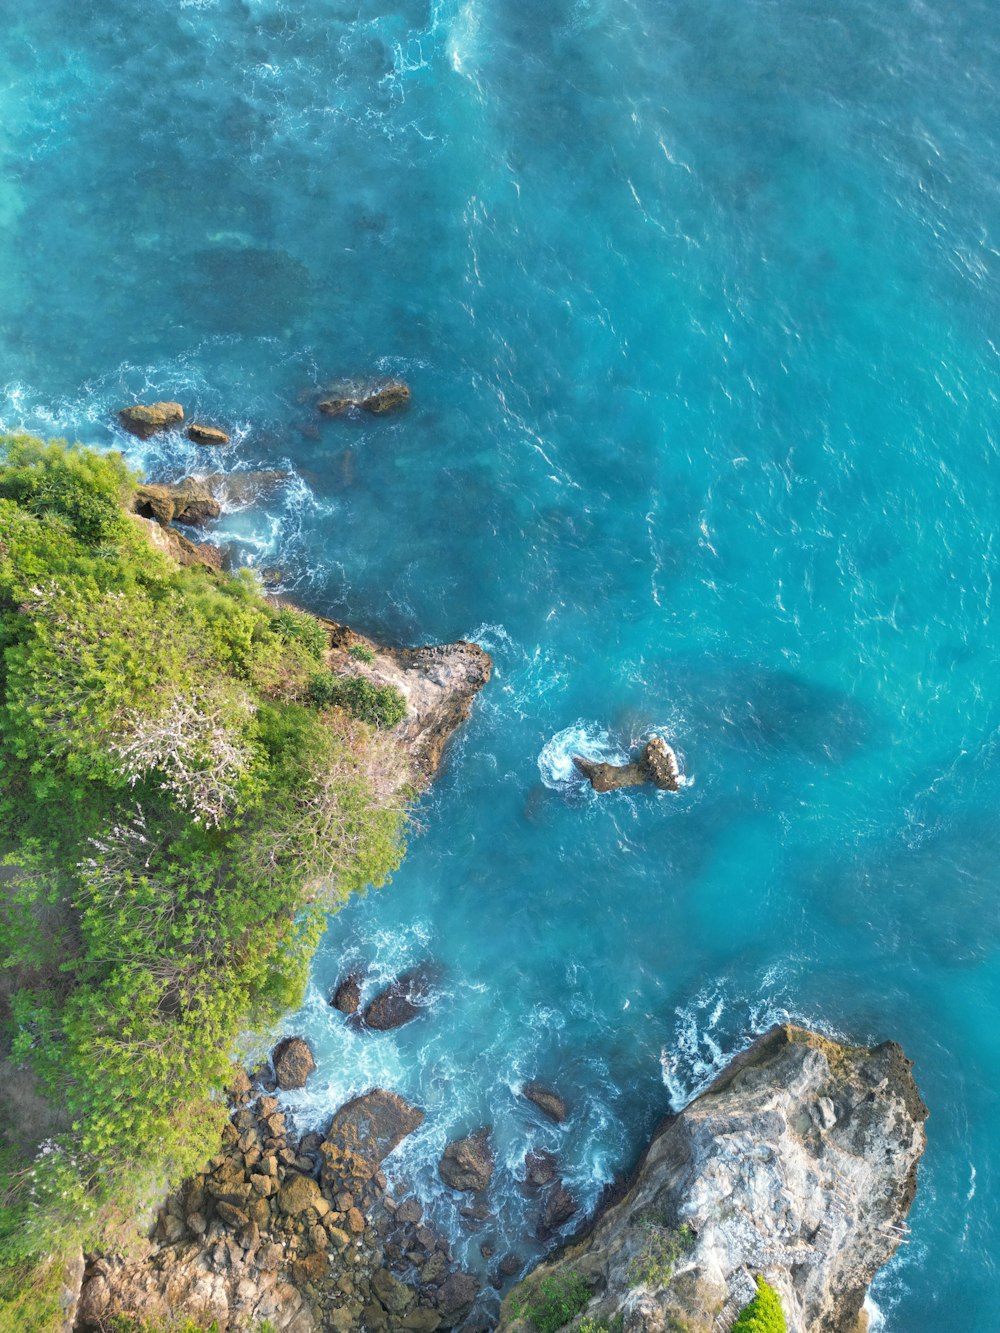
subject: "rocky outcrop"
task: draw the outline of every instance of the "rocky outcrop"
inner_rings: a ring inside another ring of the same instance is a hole
[[[378,994],[365,1008],[362,1015],[363,1025],[374,1030],[384,1031],[398,1028],[415,1018],[424,1010],[431,999],[435,985],[441,974],[441,969],[431,964],[423,964],[398,977],[390,986]]]
[[[537,1082],[530,1082],[523,1085],[521,1089],[521,1095],[536,1106],[550,1119],[556,1123],[563,1123],[567,1117],[567,1109],[565,1101],[556,1093]]]
[[[152,484],[141,485],[136,489],[133,505],[136,513],[143,517],[154,519],[165,527],[175,521],[191,525],[200,525],[219,517],[222,509],[207,483],[194,477],[187,477],[178,483]]]
[[[466,641],[408,649],[385,647],[342,624],[325,619],[321,621],[330,634],[330,649],[327,656],[328,667],[338,674],[350,673],[361,675],[377,686],[390,685],[399,691],[407,705],[406,717],[389,733],[408,760],[406,771],[399,774],[399,784],[422,789],[433,777],[440,766],[446,744],[455,730],[467,719],[476,695],[490,679],[493,661],[480,646]],[[361,648],[363,657],[350,653]]]
[[[317,1067],[311,1048],[303,1038],[296,1036],[291,1036],[281,1040],[275,1047],[271,1057],[277,1087],[283,1090],[303,1088],[309,1076]]]
[[[340,982],[333,993],[330,1002],[332,1007],[347,1015],[353,1015],[359,1010],[361,998],[360,979],[357,974],[352,973]]]
[[[180,424],[184,418],[184,411],[181,405],[173,402],[160,401],[149,405],[135,405],[121,409],[118,413],[118,419],[125,430],[134,435],[144,439]]]
[[[491,1180],[495,1163],[490,1141],[491,1129],[485,1126],[468,1137],[449,1143],[442,1154],[438,1167],[441,1178],[449,1188],[459,1191],[479,1193],[487,1189]]]
[[[680,790],[683,780],[675,753],[660,736],[653,736],[646,743],[638,760],[622,765],[618,765],[590,760],[580,756],[574,756],[573,763],[588,779],[595,791],[604,792],[651,783],[660,789],[675,792]]]
[[[187,436],[193,442],[203,446],[220,447],[228,445],[231,441],[228,433],[220,428],[211,426],[196,422],[192,422],[187,429]]]
[[[133,515],[134,519],[141,527],[151,545],[184,567],[199,565],[218,570],[222,568],[224,555],[221,548],[210,543],[194,543],[176,528],[163,526],[155,520]]]
[[[382,1089],[374,1089],[344,1105],[334,1116],[320,1150],[322,1161],[321,1175],[325,1183],[336,1188],[346,1185],[352,1188],[371,1179],[377,1174],[380,1164],[399,1143],[423,1123],[424,1112],[410,1105],[396,1093]]]
[[[868,1323],[861,1307],[870,1281],[899,1245],[916,1187],[917,1164],[925,1146],[925,1109],[903,1051],[892,1042],[871,1050],[847,1047],[801,1028],[780,1025],[759,1039],[678,1115],[671,1118],[651,1144],[629,1192],[601,1215],[588,1234],[539,1267],[504,1303],[500,1327],[513,1333],[528,1329],[516,1312],[526,1291],[549,1275],[582,1277],[594,1294],[587,1313],[596,1320],[622,1319],[626,1333],[662,1333],[680,1326],[695,1333],[730,1327],[737,1311],[754,1293],[754,1277],[761,1273],[780,1295],[790,1328],[805,1333],[862,1333]]]
[[[361,409],[376,415],[381,415],[401,409],[410,401],[411,393],[409,386],[400,381],[391,381],[358,393],[347,388],[343,393],[321,400],[318,404],[319,411],[327,415],[341,415],[353,409]]]

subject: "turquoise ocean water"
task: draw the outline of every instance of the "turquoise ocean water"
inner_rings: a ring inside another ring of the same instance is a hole
[[[993,604],[1000,480],[997,452],[998,24],[988,0],[790,1],[489,0],[101,0],[0,1],[0,421],[127,449],[153,476],[177,477],[206,458],[179,438],[141,445],[116,431],[111,412],[126,401],[167,397],[236,429],[227,468],[289,467],[294,479],[266,505],[225,515],[217,533],[243,563],[283,568],[288,595],[385,638],[412,643],[474,637],[494,654],[497,672],[420,814],[422,829],[392,887],[354,903],[331,924],[304,1011],[287,1022],[315,1042],[321,1068],[293,1105],[304,1124],[376,1081],[397,1089],[429,1112],[396,1163],[474,1261],[481,1240],[534,1226],[514,1177],[527,1144],[555,1147],[583,1203],[633,1160],[653,1125],[767,1023],[788,1015],[860,1041],[901,1040],[933,1114],[910,1240],[874,1288],[888,1333],[993,1329],[998,1288],[1000,1012],[1000,633]],[[370,987],[427,957],[445,965],[443,992],[425,1016],[393,1035],[357,1037],[325,1005],[330,985],[354,962]],[[570,753],[620,751],[654,727],[675,744],[692,782],[681,794],[589,794],[571,777]],[[435,1188],[433,1164],[445,1139],[490,1121],[499,1150],[494,1223],[473,1236]],[[340,374],[403,374],[414,389],[412,409],[388,420],[317,420],[307,393]],[[513,1093],[531,1075],[558,1086],[573,1111],[563,1129],[541,1125]]]

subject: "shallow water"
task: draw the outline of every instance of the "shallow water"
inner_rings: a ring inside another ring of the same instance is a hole
[[[396,0],[184,0],[136,9],[117,0],[47,0],[4,14],[0,69],[0,413],[4,424],[121,447],[157,477],[205,465],[205,453],[176,439],[140,445],[116,432],[114,407],[162,396],[237,429],[225,467],[288,466],[295,479],[264,507],[226,514],[218,533],[247,564],[281,568],[289,595],[387,638],[417,643],[473,636],[494,654],[497,671],[420,815],[423,827],[392,887],[354,903],[331,923],[304,1012],[287,1022],[316,1043],[321,1068],[295,1104],[303,1124],[377,1080],[428,1110],[395,1166],[458,1229],[453,1205],[437,1194],[432,1163],[447,1137],[493,1122],[498,1148],[497,1229],[515,1237],[532,1219],[513,1177],[529,1142],[554,1146],[584,1203],[634,1157],[654,1123],[774,1017],[791,1016],[861,1040],[901,1040],[933,1114],[909,1243],[875,1285],[888,1333],[992,1328],[996,1295],[1000,945],[997,631],[992,605],[1000,476],[997,463],[997,25],[986,0],[885,5],[577,0]],[[424,1018],[392,1035],[357,1037],[325,1005],[329,986],[356,961],[371,988],[428,956],[447,968],[441,996]],[[691,782],[679,795],[586,793],[566,764],[579,742],[621,752],[654,727],[675,744]],[[387,420],[316,419],[307,393],[337,377],[376,371],[406,376],[415,395],[409,412]],[[513,1091],[530,1075],[557,1085],[572,1107],[564,1128],[543,1125]]]

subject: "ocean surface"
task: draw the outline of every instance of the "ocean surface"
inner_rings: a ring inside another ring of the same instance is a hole
[[[306,1092],[289,1097],[300,1124],[318,1124],[345,1098],[379,1082],[425,1107],[428,1119],[393,1161],[472,1263],[483,1240],[530,1255],[534,1213],[514,1182],[527,1146],[553,1147],[584,1206],[635,1159],[654,1125],[774,1019],[793,1018],[860,1042],[901,1041],[932,1112],[910,1239],[873,1288],[886,1333],[994,1329],[1000,1252],[1000,627],[997,623],[1000,27],[989,0],[784,0],[351,0],[0,0],[0,422],[119,448],[157,479],[208,469],[286,468],[292,478],[264,504],[226,513],[213,536],[304,604],[393,642],[480,641],[497,671],[420,812],[408,858],[391,886],[354,902],[330,923],[304,1010],[286,1022],[314,1042],[320,1065]],[[397,1034],[358,1036],[326,1004],[331,985],[356,966],[368,992],[426,958],[446,969],[438,999]],[[675,745],[690,783],[677,796],[640,790],[597,798],[573,776],[571,753],[623,754],[654,729]],[[473,1234],[434,1179],[445,1140],[489,1122],[496,1136],[495,1221]],[[116,429],[114,408],[161,397],[233,429],[236,444],[218,458],[176,436],[141,444]],[[313,406],[323,384],[380,373],[406,377],[413,406],[391,419],[322,419]],[[557,1087],[572,1109],[563,1128],[542,1122],[515,1092],[531,1076]]]

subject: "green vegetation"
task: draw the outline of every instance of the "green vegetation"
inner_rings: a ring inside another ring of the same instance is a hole
[[[624,1316],[620,1313],[614,1316],[609,1320],[599,1320],[589,1316],[584,1316],[581,1320],[579,1326],[579,1333],[623,1333],[624,1323]]]
[[[740,1311],[731,1333],[786,1333],[786,1322],[778,1293],[759,1275],[756,1280],[758,1290],[756,1296]]]
[[[266,1026],[297,1000],[326,914],[354,891],[384,883],[400,861],[405,813],[394,746],[375,728],[391,726],[401,700],[366,693],[329,674],[339,688],[316,695],[328,637],[313,617],[266,603],[252,578],[178,567],[150,546],[126,507],[135,482],[121,458],[22,436],[0,438],[0,1013],[4,1025],[0,1090],[0,1331],[51,1328],[59,1265],[41,1260],[135,1215],[164,1185],[202,1164],[215,1150],[225,1115],[222,1089],[234,1041],[249,1026]]]
[[[388,729],[402,721],[406,714],[406,704],[400,692],[392,686],[377,686],[361,676],[340,676],[328,672],[314,675],[309,684],[309,696],[313,702],[322,707],[334,706],[343,709],[359,720],[381,729]]]
[[[694,1231],[687,1224],[675,1229],[670,1229],[647,1220],[642,1223],[645,1236],[641,1250],[631,1261],[628,1268],[628,1282],[633,1286],[666,1287],[672,1279],[677,1262],[694,1244],[696,1239]]]
[[[511,1301],[511,1312],[515,1318],[526,1318],[538,1333],[554,1333],[568,1323],[587,1306],[592,1294],[589,1284],[579,1275],[571,1272],[565,1275],[549,1275],[536,1282],[527,1281],[519,1291],[519,1297]]]
[[[374,661],[376,656],[373,650],[360,643],[356,643],[348,649],[348,653],[352,658],[366,663],[370,663]]]

